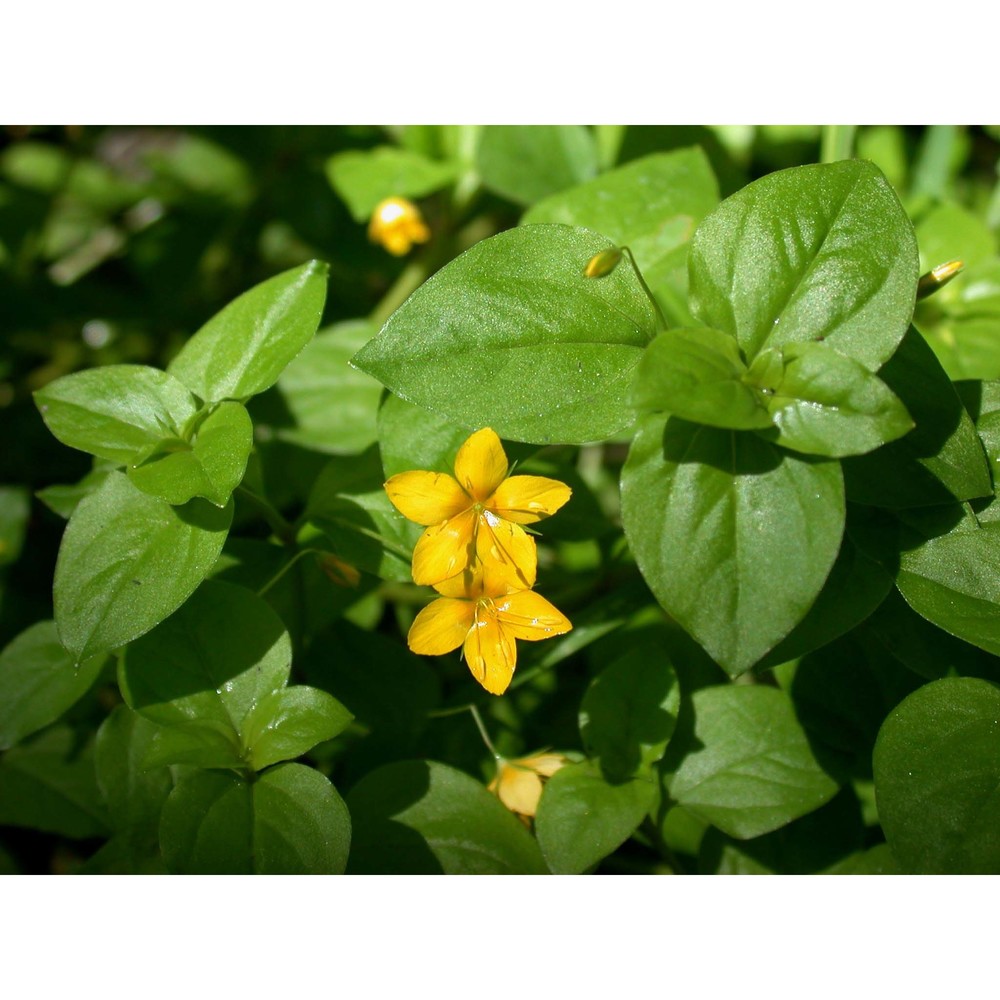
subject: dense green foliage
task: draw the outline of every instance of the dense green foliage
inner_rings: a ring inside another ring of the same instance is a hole
[[[1000,133],[994,128],[399,127],[393,128],[76,129],[9,133],[0,144],[0,405],[4,440],[0,507],[0,871],[235,873],[999,873],[1000,522],[992,469],[1000,459]],[[411,469],[450,475],[462,443],[485,426],[498,432],[517,475],[567,483],[573,498],[536,526],[538,591],[571,621],[573,630],[519,646],[513,682],[499,698],[478,686],[458,654],[415,655],[413,620],[438,595],[411,582],[411,555],[425,528],[406,519],[382,484]],[[953,259],[965,264],[953,280],[926,274]],[[817,163],[823,150],[853,147],[856,158]]]

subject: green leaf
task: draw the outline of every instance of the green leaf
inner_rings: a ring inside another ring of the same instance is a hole
[[[283,623],[263,600],[245,589],[216,581],[207,581],[175,615],[127,649],[120,663],[119,683],[128,704],[149,720],[170,728],[156,733],[147,763],[184,763],[207,767],[251,767],[258,771],[279,761],[300,756],[320,742],[333,738],[349,724],[352,715],[330,695],[309,687],[287,687],[292,647]]]
[[[801,621],[820,592],[840,548],[845,512],[840,471],[836,463],[807,462],[783,452],[749,432],[728,432],[655,416],[642,422],[622,472],[622,515],[626,536],[646,581],[664,608],[733,676],[747,670]]]
[[[300,764],[288,763],[265,771],[253,786],[254,814],[254,865],[257,873],[343,874],[346,869],[351,841],[351,818],[344,801],[331,783],[320,772]]]
[[[667,784],[672,799],[736,839],[749,839],[773,831],[816,809],[832,798],[838,785],[821,769],[797,720],[789,697],[773,687],[737,685],[704,688],[693,693],[694,741]]]
[[[230,303],[203,326],[185,345],[167,370],[204,401],[217,402],[226,399],[242,400],[262,392],[275,383],[285,368],[313,336],[319,324],[325,300],[328,266],[316,261],[312,261],[262,282]]]
[[[115,468],[114,463],[99,459],[94,462],[95,467],[76,483],[50,486],[36,492],[36,497],[58,516],[68,520],[81,500],[95,491]]]
[[[548,873],[535,841],[516,818],[483,785],[464,773],[434,761],[402,761],[383,766],[365,776],[348,792],[347,801],[353,824],[353,842],[348,871],[353,874],[542,874]]]
[[[777,430],[774,440],[778,444],[796,451],[830,457],[841,457],[868,452],[902,436],[914,427],[914,422],[901,402],[883,381],[858,362],[841,354],[824,343],[786,344],[779,352],[781,359],[777,377],[756,379],[753,367],[748,380],[766,394],[767,406]],[[769,351],[757,358],[764,363]]]
[[[638,827],[655,801],[657,788],[651,776],[638,777],[619,784],[611,784],[603,777],[595,762],[565,765],[546,782],[535,819],[538,842],[547,863],[554,874],[577,874],[585,871],[616,850]]]
[[[389,146],[380,146],[369,150],[350,150],[332,156],[326,163],[326,173],[331,185],[347,204],[355,221],[360,223],[368,221],[378,203],[389,197],[419,198],[445,187],[457,177],[458,164],[432,160],[416,152]]]
[[[197,412],[197,402],[188,388],[168,373],[140,365],[112,365],[78,372],[58,378],[33,395],[48,430],[63,444],[120,464],[136,464],[160,448],[164,442],[182,440],[186,424]]]
[[[922,874],[947,874],[1000,873],[1000,753],[996,750],[1000,727],[1000,691],[992,684],[973,678],[943,678],[916,690],[887,718],[879,734],[873,761],[879,817],[893,853],[904,870]]]
[[[993,494],[987,461],[973,424],[945,373],[920,334],[911,327],[894,356],[879,372],[881,378],[904,404],[917,426],[905,437],[869,454],[848,459],[843,464],[848,498],[861,503],[891,507],[904,507],[953,502]]]
[[[0,749],[6,749],[56,720],[88,691],[100,673],[107,658],[99,656],[86,660],[77,669],[59,641],[54,621],[45,621],[34,624],[14,638],[0,654]]]
[[[906,331],[913,311],[918,273],[917,247],[912,227],[890,185],[876,167],[863,161],[848,160],[830,164],[811,165],[780,171],[755,181],[729,198],[701,224],[690,245],[689,270],[692,310],[703,324],[735,335],[749,362],[763,350],[797,342],[822,341],[873,371],[889,358]]]
[[[1000,659],[976,646],[958,639],[932,624],[913,610],[898,591],[893,591],[863,626],[887,652],[924,680],[935,680],[951,674],[1000,680]]]
[[[602,233],[619,246],[629,246],[648,285],[678,326],[692,323],[687,310],[687,246],[697,224],[719,204],[718,186],[706,155],[697,147],[649,155],[536,203],[522,218],[524,224],[557,223],[587,228]]]
[[[490,426],[504,438],[537,443],[576,443],[605,439],[630,424],[632,416],[626,400],[632,373],[655,329],[654,312],[632,269],[623,265],[601,279],[587,279],[582,272],[590,258],[611,246],[605,238],[584,230],[558,226],[523,226],[480,242],[428,279],[390,318],[378,335],[355,356],[353,364],[379,379],[397,395],[468,427]]]
[[[994,654],[1000,655],[1000,522],[993,522],[975,530],[954,530],[902,553],[896,582],[901,594],[915,611],[947,632]]]
[[[97,733],[95,755],[97,781],[108,807],[114,832],[113,848],[102,852],[102,856],[88,862],[87,871],[141,874],[162,869],[158,845],[158,829],[162,807],[173,786],[173,780],[167,767],[147,768],[145,758],[157,727],[123,705],[118,705],[102,724]]]
[[[234,774],[218,771],[197,771],[182,779],[164,805],[160,828],[160,844],[170,870],[183,874],[343,874],[349,850],[351,823],[346,806],[330,782],[317,771],[299,764],[285,764],[267,771],[251,784]]]
[[[331,459],[317,478],[309,497],[306,513],[309,523],[321,531],[338,557],[355,566],[382,578],[407,582],[411,580],[411,552],[423,529],[404,518],[391,503],[383,487],[383,475],[377,451],[372,448],[358,457]]]
[[[837,875],[897,875],[902,874],[888,844],[881,843],[864,851],[851,855],[839,863],[825,870],[822,874]]]
[[[476,428],[471,425],[458,424],[441,415],[408,402],[393,394],[387,394],[378,412],[378,443],[385,478],[401,472],[417,469],[444,472],[452,476],[455,457],[460,447]]]
[[[55,572],[54,593],[55,617],[62,643],[78,662],[100,652],[108,651],[139,637],[176,610],[207,575],[222,549],[232,518],[232,504],[221,511],[199,498],[177,508],[137,490],[122,473],[113,472],[97,490],[82,500],[72,515],[63,538]]]
[[[734,840],[715,830],[709,830],[700,845],[698,868],[700,874],[810,874],[819,872],[862,848],[865,833],[857,798],[850,790],[843,790],[822,807],[775,831],[750,840]]]
[[[105,836],[109,833],[107,818],[95,778],[92,742],[82,747],[75,733],[68,726],[57,726],[6,752],[0,760],[0,826],[17,826],[77,839]]]
[[[342,704],[326,692],[310,687],[300,685],[273,692],[257,702],[241,725],[241,735],[248,752],[250,765],[258,771],[278,762],[299,757],[321,742],[332,739],[348,726],[353,716]]]
[[[598,761],[603,777],[612,782],[621,782],[647,769],[661,757],[675,728],[680,705],[680,692],[676,674],[660,642],[655,639],[636,645],[609,663],[587,688],[580,709],[580,730],[587,756]]]
[[[830,774],[844,781],[871,778],[871,755],[880,726],[888,712],[919,685],[920,680],[887,652],[880,643],[871,641],[865,629],[848,634],[802,658],[797,666],[789,690],[798,719],[809,738],[813,753]]]
[[[686,420],[721,428],[742,429],[767,428],[773,424],[764,395],[746,380],[747,371],[734,337],[714,329],[670,329],[659,334],[647,348],[637,368],[632,393],[632,404],[641,412],[667,412]]]
[[[361,452],[377,440],[375,424],[382,388],[376,380],[349,365],[350,358],[370,340],[375,331],[365,320],[343,322],[319,333],[288,366],[278,380],[277,389],[288,415],[275,423],[275,434],[280,439],[310,449],[331,454],[350,454]],[[294,423],[286,425],[288,418]]]
[[[213,505],[222,508],[227,504],[233,491],[243,478],[253,443],[253,426],[245,407],[240,402],[228,401],[218,405],[198,428],[192,446],[158,452],[139,465],[128,468],[128,477],[142,491],[176,505],[184,504],[196,496],[207,498]]]
[[[879,562],[864,550],[851,536],[852,514],[858,509],[847,506],[847,526],[837,558],[818,596],[804,618],[757,665],[758,669],[770,667],[793,659],[825,645],[866,620],[882,603],[893,587],[893,578]]]
[[[477,152],[476,166],[485,187],[515,202],[526,205],[592,177],[597,173],[597,152],[592,133],[582,125],[556,125],[542,126],[520,125],[504,126],[496,125],[483,128]]]

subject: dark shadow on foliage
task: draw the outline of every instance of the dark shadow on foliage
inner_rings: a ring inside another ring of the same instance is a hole
[[[427,762],[414,760],[391,765],[391,775],[376,772],[350,790],[346,798],[352,821],[352,839],[347,874],[443,874],[443,867],[425,839],[418,832],[393,818],[421,801],[430,792],[430,771]]]
[[[662,441],[663,456],[665,461],[678,464],[698,463],[714,467],[730,475],[754,475],[766,473],[778,467],[782,459],[782,452],[751,431],[731,431],[702,425],[671,416],[665,423]]]

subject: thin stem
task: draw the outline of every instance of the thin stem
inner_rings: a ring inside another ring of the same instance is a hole
[[[821,149],[821,163],[831,163],[852,158],[857,125],[827,125],[822,128]]]
[[[263,596],[284,577],[291,568],[301,559],[306,556],[314,554],[322,554],[322,550],[310,548],[306,548],[298,552],[279,569],[276,574],[261,587],[257,592],[257,596]]]
[[[392,314],[426,278],[429,273],[429,267],[426,255],[422,255],[408,264],[369,315],[369,320],[373,326],[381,327]]]
[[[329,517],[329,522],[349,529],[377,541],[384,548],[408,561],[412,559],[412,552],[404,547],[381,535],[373,530],[346,519],[334,517]]]
[[[286,544],[293,544],[295,535],[295,531],[293,527],[268,501],[254,493],[244,485],[240,485],[236,490],[267,522],[275,534]]]
[[[638,279],[643,290],[654,309],[658,322],[660,330],[666,330],[668,327],[664,316],[656,299],[647,284],[635,261],[634,257],[630,248],[622,245],[621,249],[622,253],[627,255],[634,272]]]
[[[468,708],[479,730],[481,736],[487,748],[493,756],[498,762],[502,760],[502,756],[497,752],[487,732],[477,707],[473,704],[469,704]]]

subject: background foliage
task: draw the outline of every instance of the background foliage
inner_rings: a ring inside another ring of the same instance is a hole
[[[0,141],[0,413],[0,872],[998,872],[995,787],[1000,583],[993,484],[1000,428],[1000,135],[994,127],[863,127],[847,139],[860,159],[813,165],[837,143],[817,127],[10,128]],[[381,488],[385,477],[412,468],[447,471],[468,431],[489,424],[503,437],[519,471],[560,478],[574,488],[571,504],[541,527],[539,580],[575,627],[566,637],[524,648],[513,688],[500,700],[480,692],[457,657],[419,658],[405,648],[405,631],[430,594],[410,583],[409,554],[420,530],[397,516]],[[504,758],[553,747],[571,760],[546,783],[534,822],[521,822],[486,789],[495,765],[465,707],[472,703]],[[366,238],[368,216],[388,194],[418,200],[433,239],[398,259]],[[963,274],[914,305],[917,275],[957,257]],[[592,256],[627,243],[632,255],[601,279],[582,277]]]

